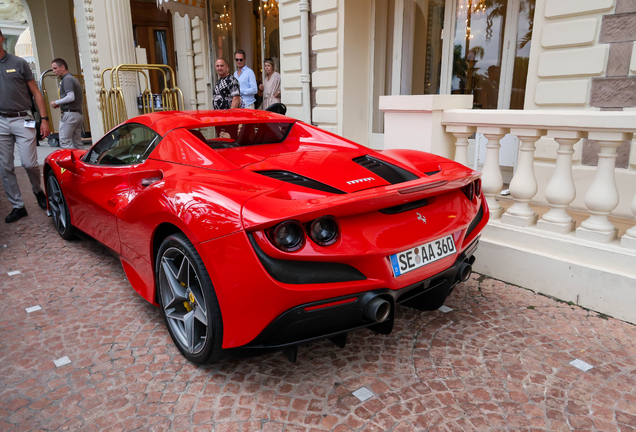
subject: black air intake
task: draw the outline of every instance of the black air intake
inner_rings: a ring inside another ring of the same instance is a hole
[[[345,192],[325,184],[302,176],[288,171],[268,170],[270,171],[254,171],[257,173],[271,178],[277,180],[298,185],[320,191],[335,194],[345,194]]]
[[[359,157],[354,158],[353,161],[377,175],[392,184],[397,184],[413,180],[420,178],[419,177],[408,171],[388,163],[367,155]]]
[[[478,225],[480,223],[483,218],[484,214],[483,203],[482,203],[477,214],[469,226],[466,233],[465,237],[467,238]]]

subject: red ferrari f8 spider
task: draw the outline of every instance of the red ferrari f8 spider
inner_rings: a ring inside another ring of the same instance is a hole
[[[489,211],[480,187],[479,173],[445,158],[413,150],[375,151],[291,118],[265,111],[232,110],[154,113],[133,118],[109,132],[88,151],[60,149],[45,159],[45,173],[49,212],[60,235],[69,240],[79,229],[117,253],[132,287],[143,297],[160,308],[171,336],[183,355],[194,363],[210,363],[232,348],[279,349],[294,360],[297,345],[326,337],[343,347],[348,332],[365,327],[383,334],[391,333],[397,303],[427,311],[439,308],[457,283],[469,277],[480,233],[488,220]]]

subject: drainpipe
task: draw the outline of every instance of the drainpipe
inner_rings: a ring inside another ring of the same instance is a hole
[[[300,4],[299,7],[301,15],[301,45],[302,49],[301,56],[301,77],[302,89],[303,111],[304,122],[311,124],[311,102],[310,85],[311,79],[309,63],[309,15],[310,7],[309,0],[300,0]]]
[[[184,18],[185,27],[186,45],[187,67],[188,68],[190,97],[191,109],[198,110],[198,101],[196,91],[196,84],[195,65],[192,34],[192,21],[188,14]]]

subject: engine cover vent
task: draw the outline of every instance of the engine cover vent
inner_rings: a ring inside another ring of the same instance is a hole
[[[377,175],[392,184],[397,184],[417,179],[420,177],[408,171],[388,163],[367,155],[355,158],[354,157],[353,161]]]
[[[271,178],[277,180],[301,186],[320,191],[335,194],[346,194],[346,192],[340,190],[325,184],[305,177],[288,171],[270,170],[264,171],[254,171],[257,173]]]

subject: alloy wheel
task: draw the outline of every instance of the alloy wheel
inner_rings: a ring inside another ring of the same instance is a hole
[[[190,260],[183,251],[175,247],[168,247],[161,256],[160,277],[159,283],[162,307],[163,307],[167,322],[171,329],[173,334],[183,349],[192,354],[197,354],[204,349],[209,326],[207,309],[200,278]]]
[[[48,198],[49,208],[51,212],[55,226],[58,232],[63,235],[67,231],[68,223],[65,200],[60,187],[54,175],[49,175],[48,180]]]

